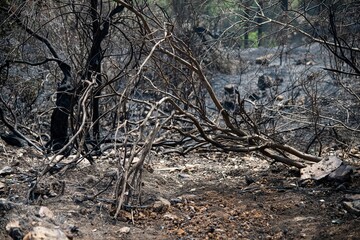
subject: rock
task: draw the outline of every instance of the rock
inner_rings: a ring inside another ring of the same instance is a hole
[[[279,101],[280,101],[284,100],[284,96],[282,95],[278,95],[277,97],[276,95],[276,100]]]
[[[258,81],[257,85],[259,89],[263,91],[267,89],[267,88],[271,88],[273,86],[273,82],[274,82],[273,78],[268,75],[264,74],[265,75],[261,75],[258,79]]]
[[[351,175],[353,172],[353,167],[350,166],[345,164],[342,164],[342,165],[328,175],[328,180],[331,181],[336,182],[341,184],[342,183],[350,181],[351,177]]]
[[[342,162],[338,157],[334,156],[329,156],[329,157],[322,160],[310,166],[305,167],[300,170],[301,174],[301,180],[310,179],[319,180],[327,176],[332,172],[338,168],[342,163]]]
[[[134,165],[140,162],[140,158],[138,157],[134,157],[131,163],[133,165]]]
[[[0,176],[4,176],[12,174],[14,172],[13,168],[10,167],[10,166],[6,166],[0,170]]]
[[[119,229],[119,233],[121,233],[125,234],[129,233],[131,229],[129,228],[131,227],[123,227]]]
[[[174,214],[170,213],[165,213],[167,214],[164,214],[163,218],[169,220],[176,220],[180,218]]]
[[[183,200],[180,198],[173,198],[170,200],[171,204],[176,205],[174,204],[182,203]]]
[[[269,65],[273,56],[273,54],[270,54],[256,58],[255,63],[261,65]]]
[[[6,230],[11,238],[14,240],[22,240],[24,236],[24,235],[21,230],[20,226],[19,221],[15,220],[11,220],[6,226]]]
[[[353,201],[360,200],[360,194],[346,194],[344,199],[348,201]]]
[[[49,228],[44,227],[38,226],[40,227],[34,227],[32,231],[27,234],[26,235],[23,239],[24,240],[69,240],[65,233],[60,230],[61,229]]]
[[[360,200],[355,200],[357,201],[349,202],[343,202],[343,205],[345,209],[349,212],[358,216],[360,216]]]
[[[182,229],[181,228],[176,231],[176,232],[178,236],[182,236],[186,234],[186,232]]]
[[[191,177],[191,175],[182,173],[181,172],[178,176],[180,177],[178,178],[186,179],[190,179]]]
[[[308,66],[315,65],[315,62],[306,58],[302,59],[298,59],[295,63],[297,65],[306,65]]]
[[[164,213],[168,210],[171,205],[170,201],[167,200],[167,199],[160,197],[158,197],[158,200],[154,202],[153,206],[152,207],[154,211],[160,213]]]
[[[52,211],[48,208],[44,206],[41,206],[39,211],[39,215],[41,218],[45,218],[45,217],[50,219],[54,219],[54,215]]]

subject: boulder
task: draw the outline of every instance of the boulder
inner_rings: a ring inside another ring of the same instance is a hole
[[[330,173],[339,168],[342,163],[342,160],[335,156],[330,156],[312,165],[301,169],[301,180],[309,179],[318,180],[319,180],[329,175]]]

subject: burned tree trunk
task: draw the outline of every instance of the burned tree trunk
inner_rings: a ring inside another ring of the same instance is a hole
[[[102,42],[108,34],[109,30],[111,17],[123,10],[123,6],[118,6],[111,11],[108,18],[102,23],[100,21],[101,17],[97,12],[99,4],[97,0],[92,0],[90,14],[92,18],[92,29],[91,48],[87,58],[85,71],[82,76],[82,81],[95,79],[98,87],[94,94],[91,96],[92,108],[93,138],[96,142],[95,147],[99,143],[100,135],[100,127],[99,118],[100,114],[99,107],[99,99],[102,80],[101,75],[101,64],[103,59],[104,53],[101,46]],[[57,94],[56,107],[53,112],[51,118],[51,139],[48,144],[51,148],[52,151],[57,151],[63,148],[68,143],[69,139],[68,131],[69,125],[69,116],[77,100],[77,95],[83,92],[84,84],[82,84],[76,88],[70,85],[71,75],[71,71],[70,66],[63,63],[59,64],[64,74],[64,78],[57,90]],[[68,154],[70,149],[66,149],[64,154]]]
[[[119,5],[111,11],[108,17],[101,23],[101,18],[97,12],[99,5],[97,0],[91,0],[91,9],[90,13],[92,20],[92,44],[87,60],[86,65],[86,69],[83,75],[83,80],[87,80],[94,79],[98,87],[92,97],[92,111],[93,133],[93,138],[97,146],[100,140],[100,123],[99,119],[100,115],[99,106],[99,97],[101,93],[102,76],[101,75],[102,70],[101,68],[101,64],[103,60],[105,50],[102,49],[101,45],[104,39],[105,39],[109,32],[111,18],[116,14],[122,12],[124,8],[123,6]]]
[[[73,88],[70,84],[71,74],[71,70],[70,66],[62,62],[59,65],[59,66],[63,72],[64,76],[63,80],[59,85],[57,89],[57,94],[56,107],[53,112],[51,116],[51,121],[50,136],[51,138],[46,147],[50,150],[56,152],[62,149],[66,144],[68,140],[68,124],[69,116],[72,106],[73,92]],[[69,152],[69,148],[65,153],[66,156]]]

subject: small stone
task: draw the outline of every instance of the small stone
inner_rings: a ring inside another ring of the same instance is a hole
[[[160,197],[158,197],[158,200],[154,202],[153,207],[154,211],[160,213],[164,213],[168,210],[171,205],[170,201],[167,200],[167,199]]]
[[[350,153],[355,154],[359,153],[359,150],[356,148],[352,148],[350,151]]]
[[[6,226],[6,230],[11,238],[14,240],[22,240],[24,236],[21,230],[20,226],[19,221],[15,220],[11,220]]]
[[[343,202],[343,205],[345,209],[349,212],[358,216],[360,216],[360,200],[355,200],[357,201],[349,202]]]
[[[255,62],[256,64],[265,65],[269,65],[271,61],[271,58],[274,56],[271,54],[270,54],[256,58]]]
[[[163,218],[169,220],[177,220],[178,218],[179,217],[171,213],[167,213],[165,214],[164,214]]]
[[[343,222],[339,219],[335,219],[330,222],[333,224],[340,224]]]
[[[50,219],[54,219],[54,215],[52,211],[48,208],[44,206],[41,206],[39,211],[39,215],[41,218],[45,218],[46,217]]]
[[[282,95],[278,95],[276,98],[277,101],[282,101],[284,98],[284,96]]]
[[[191,175],[182,173],[181,172],[178,176],[180,177],[178,178],[186,179],[190,179],[191,177]]]
[[[11,220],[6,226],[6,231],[8,231],[8,232],[13,228],[20,228],[20,224],[18,220]]]
[[[65,234],[64,232],[63,232],[59,229],[55,229],[43,227],[39,226],[40,227],[34,227],[34,229],[25,236],[23,240],[65,240],[69,240]]]
[[[185,194],[178,197],[178,198],[182,200],[182,201],[186,200],[184,201],[193,201],[199,199],[199,196],[198,196],[194,194]],[[197,189],[190,189],[195,191]]]
[[[119,233],[125,234],[129,233],[131,229],[129,228],[131,227],[122,227],[121,229],[120,227]]]
[[[308,61],[307,60],[306,65],[309,66],[315,65],[315,62],[313,61]]]
[[[185,235],[186,232],[182,229],[181,228],[177,230],[177,235],[180,236]]]
[[[134,164],[138,164],[136,163],[140,162],[140,158],[138,157],[134,157],[131,163]]]
[[[180,198],[173,198],[170,200],[171,204],[175,204],[182,203],[182,199]]]
[[[304,233],[300,233],[300,237],[303,238],[307,238],[307,235]]]
[[[345,197],[345,199],[351,201],[360,200],[360,194],[346,194]]]

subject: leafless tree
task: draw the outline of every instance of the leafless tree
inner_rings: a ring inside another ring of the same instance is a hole
[[[341,114],[331,118],[331,109],[323,109],[321,103],[327,99],[321,87],[324,74],[305,70],[308,77],[299,77],[283,91],[275,84],[264,92],[265,97],[258,102],[242,95],[236,87],[231,88],[233,109],[228,109],[213,86],[208,74],[216,59],[228,60],[233,53],[227,49],[240,39],[250,44],[249,34],[256,31],[259,45],[263,45],[268,36],[274,36],[276,47],[283,46],[280,55],[286,54],[290,34],[297,33],[303,35],[310,41],[320,43],[335,57],[332,66],[328,68],[345,91],[358,100],[358,92],[337,76],[342,74],[358,78],[359,68],[356,57],[358,53],[358,34],[350,35],[351,31],[339,32],[344,26],[359,27],[350,23],[350,17],[338,21],[336,17],[342,13],[337,5],[324,5],[321,13],[329,19],[329,36],[312,34],[317,29],[307,12],[300,8],[293,9],[287,1],[251,1],[235,2],[226,10],[236,9],[233,16],[226,16],[227,20],[214,18],[214,22],[227,22],[218,37],[210,36],[216,34],[207,26],[199,25],[199,15],[190,20],[179,14],[181,8],[186,12],[201,13],[198,6],[210,6],[208,1],[171,1],[174,17],[168,15],[166,9],[146,1],[63,1],[8,2],[1,6],[2,13],[7,17],[5,22],[12,22],[20,30],[19,41],[7,53],[0,70],[6,84],[1,85],[8,92],[20,65],[46,72],[46,78],[42,86],[49,88],[49,82],[53,81],[56,91],[55,101],[50,106],[36,101],[29,105],[40,107],[32,112],[47,120],[50,137],[45,145],[28,137],[24,133],[44,131],[44,127],[36,126],[29,128],[18,124],[16,109],[10,104],[19,100],[2,94],[1,119],[9,129],[44,153],[47,158],[37,177],[40,182],[52,167],[64,158],[48,155],[52,151],[60,155],[76,154],[72,165],[86,159],[94,164],[93,156],[111,150],[115,152],[118,162],[116,172],[112,174],[109,186],[115,181],[114,196],[117,216],[122,206],[137,197],[141,188],[141,176],[153,148],[161,149],[163,154],[176,153],[184,155],[197,150],[210,150],[247,153],[258,152],[272,160],[300,168],[319,161],[324,148],[323,137],[326,129],[338,134],[340,128],[358,133],[357,122],[350,122],[356,112],[352,107],[345,110],[349,113],[347,121]],[[311,138],[305,139],[306,146],[287,144],[289,132],[296,137],[303,135],[304,131],[310,131]],[[280,104],[276,103],[285,92],[290,94]],[[345,5],[355,16],[357,12],[349,4]],[[300,92],[304,95],[305,101],[299,104]],[[274,10],[281,9],[281,14],[273,16]],[[319,151],[310,151],[316,143]],[[337,111],[346,104],[334,107]],[[103,192],[87,198],[91,200]],[[312,30],[302,28],[304,23]]]

